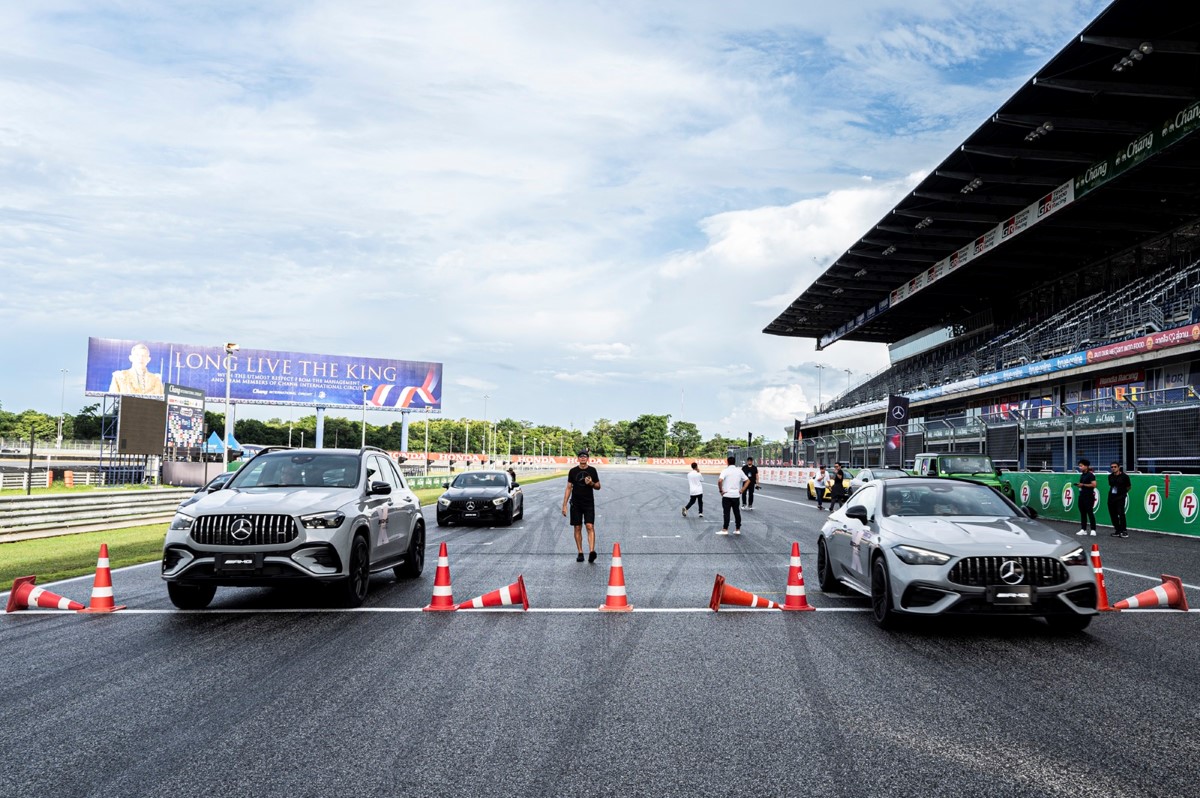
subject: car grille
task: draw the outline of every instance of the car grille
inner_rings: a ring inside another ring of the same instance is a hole
[[[451,502],[451,509],[460,511],[479,512],[489,511],[494,509],[491,499],[480,499],[476,500],[470,500],[474,505],[473,509],[467,508],[468,500],[456,501]]]
[[[1019,584],[1026,584],[1038,587],[1058,585],[1067,582],[1069,578],[1066,568],[1058,559],[1050,557],[971,557],[962,559],[952,567],[948,575],[949,580],[957,584],[980,587],[1006,584],[1000,577],[1000,570],[1003,563],[1011,559],[1021,564],[1025,575]]]
[[[298,531],[294,519],[288,515],[277,515],[255,514],[251,515],[217,515],[201,516],[197,518],[191,532],[191,537],[197,544],[227,546],[257,546],[290,543],[298,537]]]

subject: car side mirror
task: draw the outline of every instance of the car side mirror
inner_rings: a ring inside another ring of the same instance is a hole
[[[389,483],[381,481],[371,481],[368,493],[370,495],[387,495],[391,493],[392,489]]]
[[[849,518],[854,518],[864,525],[868,523],[868,518],[866,508],[861,506],[856,506],[854,507],[848,508],[844,511],[846,516]]]
[[[1026,506],[1021,509],[1025,515],[1031,519],[1036,519],[1038,515],[1037,511],[1032,507]]]
[[[204,486],[200,486],[195,489],[194,493],[197,494],[204,492],[206,492],[206,487]]]
[[[513,482],[512,484],[512,488],[515,489],[516,489],[520,487],[519,483]]]
[[[443,482],[442,485],[443,489],[449,489],[450,486],[449,482]]]

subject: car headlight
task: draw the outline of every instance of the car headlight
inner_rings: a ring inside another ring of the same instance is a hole
[[[443,497],[438,499],[438,507],[448,508],[451,504],[451,500]]]
[[[943,565],[951,559],[951,555],[906,545],[894,546],[892,550],[900,560],[910,565]]]
[[[1084,551],[1083,547],[1077,547],[1067,554],[1060,557],[1060,559],[1066,566],[1081,566],[1087,564],[1087,556]]]
[[[502,508],[507,501],[507,497],[501,497],[492,500],[493,505],[497,508]]]
[[[305,529],[330,529],[340,527],[346,517],[341,512],[333,512],[320,513],[300,517],[300,522]]]
[[[194,517],[181,513],[176,513],[168,529],[178,531],[190,531],[195,521]]]

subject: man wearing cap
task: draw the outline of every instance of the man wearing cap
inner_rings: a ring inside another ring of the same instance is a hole
[[[574,528],[574,536],[578,551],[577,562],[584,562],[584,557],[582,542],[582,526],[586,524],[590,551],[588,562],[595,562],[597,555],[595,548],[595,531],[594,527],[595,513],[594,492],[601,487],[597,470],[589,464],[589,456],[586,451],[578,453],[578,465],[569,470],[561,514],[566,517],[570,507],[570,523]]]

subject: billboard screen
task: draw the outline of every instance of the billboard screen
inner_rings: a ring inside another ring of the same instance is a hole
[[[205,436],[204,421],[204,396],[202,391],[169,383],[165,384],[167,407],[167,449],[188,449],[199,448],[202,444]]]
[[[117,454],[152,455],[159,455],[163,454],[166,419],[166,403],[160,400],[130,396],[121,400],[118,415]]]
[[[378,410],[440,411],[441,402],[442,364],[242,348],[232,356],[230,372],[230,398],[237,403],[362,408],[364,401],[364,385],[367,407]],[[150,341],[89,338],[85,394],[91,396],[114,394],[164,398],[164,382],[201,390],[208,399],[224,401],[226,386],[224,346],[200,346]]]

